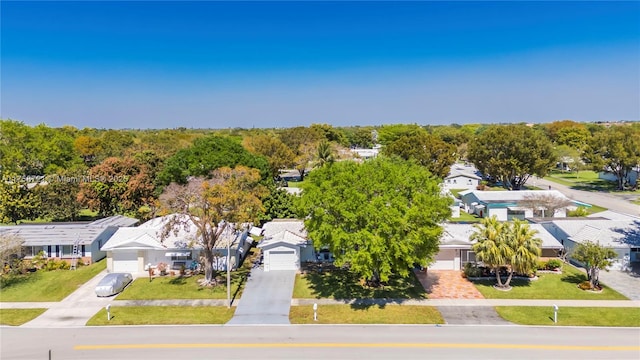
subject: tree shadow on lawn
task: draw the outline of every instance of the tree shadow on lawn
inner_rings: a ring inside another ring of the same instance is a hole
[[[514,288],[518,288],[531,287],[532,285],[532,281],[518,278],[513,278],[509,284],[510,287]],[[477,285],[481,285],[489,287],[494,287],[497,285],[497,281],[494,276],[492,279],[488,279],[474,280],[473,283]],[[506,277],[502,277],[503,285],[506,281]]]
[[[38,280],[40,275],[37,271],[32,273],[13,275],[2,275],[2,278],[0,280],[0,289],[5,290],[13,286],[17,286],[24,283],[34,282]]]
[[[354,299],[369,300],[383,300],[387,302],[400,299],[426,299],[426,293],[414,274],[410,272],[408,278],[401,278],[397,276],[392,276],[388,282],[376,288],[367,286],[362,284],[358,275],[346,269],[335,268],[331,270],[319,272],[315,271],[311,271],[304,276],[308,281],[312,293],[318,298],[332,298],[340,300],[350,300]]]
[[[569,274],[562,276],[561,281],[573,284],[579,284],[582,282],[586,281],[587,279],[586,275],[582,274],[577,274],[573,273],[575,274]]]

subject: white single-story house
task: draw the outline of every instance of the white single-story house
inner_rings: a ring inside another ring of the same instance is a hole
[[[37,224],[24,224],[0,227],[0,234],[4,234],[16,236],[23,241],[23,253],[28,260],[43,251],[46,257],[64,260],[71,262],[74,258],[79,259],[87,264],[95,262],[104,258],[106,254],[101,248],[119,228],[126,228],[135,224],[138,219],[117,215],[87,223],[59,223]]]
[[[467,190],[459,193],[465,210],[469,213],[475,214],[481,217],[490,217],[495,215],[500,221],[508,221],[514,219],[522,219],[534,217],[534,209],[520,205],[521,203],[531,196],[551,196],[566,200],[570,200],[557,190],[532,190],[510,191],[489,191]],[[545,217],[551,217],[562,218],[566,217],[566,208],[556,210],[554,214],[545,214]]]
[[[577,262],[571,255],[578,244],[587,241],[594,241],[604,246],[612,248],[617,254],[614,264],[611,268],[615,270],[627,270],[634,263],[640,262],[640,218],[621,214],[614,215],[616,219],[594,216],[585,218],[554,219],[540,222],[557,240],[563,244],[570,260]],[[604,216],[609,215],[605,212]]]
[[[377,144],[370,148],[355,148],[351,149],[351,152],[356,155],[360,158],[364,160],[365,160],[377,157],[382,147],[381,145]]]
[[[626,179],[625,179],[627,183],[632,185],[636,185],[638,181],[639,171],[640,173],[640,167],[633,169],[627,174]],[[601,179],[614,182],[617,182],[617,178],[613,173],[609,172],[599,172],[598,174],[598,178]]]
[[[438,270],[460,270],[464,268],[464,264],[476,262],[475,254],[471,249],[474,242],[469,239],[475,230],[473,224],[456,224],[446,223],[444,226],[444,233],[440,241],[440,249],[429,269]],[[553,237],[542,225],[536,224],[529,224],[532,229],[538,231],[537,237],[542,240],[542,257],[557,257],[559,252],[563,248],[562,244]]]
[[[312,262],[317,261],[317,256],[311,241],[307,239],[307,234],[302,220],[286,219],[277,219],[263,224],[263,233],[264,237],[258,246],[263,251],[263,262],[265,271],[283,270],[299,270],[302,262]]]
[[[167,270],[179,271],[182,267],[189,268],[194,261],[199,262],[199,258],[202,247],[198,241],[198,231],[196,225],[185,219],[185,225],[176,227],[176,231],[171,231],[163,236],[163,230],[172,217],[185,215],[172,214],[150,220],[134,228],[119,229],[101,249],[107,253],[107,271],[112,272],[120,272],[143,273],[150,267],[155,269],[159,263],[167,264]],[[217,243],[215,253],[218,259],[213,266],[218,270],[226,269],[227,246],[229,247],[230,265],[233,270],[243,260],[251,245],[253,239],[248,236],[248,230],[241,231],[230,228]]]
[[[455,164],[451,166],[450,172],[443,180],[443,184],[446,189],[463,189],[472,190],[476,189],[482,180],[479,176],[475,174],[476,169],[472,166],[464,166],[459,164]]]

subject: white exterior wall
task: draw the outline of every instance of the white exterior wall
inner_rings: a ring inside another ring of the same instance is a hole
[[[470,178],[463,176],[458,176],[450,178],[444,180],[444,186],[448,189],[460,189],[475,190],[479,184],[479,180]]]
[[[489,216],[490,217],[495,215],[500,221],[507,221],[508,219],[508,209],[506,208],[494,208],[488,210],[488,214],[485,213],[485,217]]]
[[[460,216],[460,206],[456,205],[452,205],[451,207],[450,205],[451,215],[452,213],[451,217],[454,218],[459,218]]]

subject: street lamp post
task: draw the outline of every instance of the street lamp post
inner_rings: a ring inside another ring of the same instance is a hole
[[[230,242],[228,238],[227,240],[227,257],[226,261],[227,275],[227,308],[230,308],[231,306],[230,284]]]

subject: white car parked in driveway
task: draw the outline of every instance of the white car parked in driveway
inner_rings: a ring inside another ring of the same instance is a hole
[[[114,295],[119,293],[124,290],[127,285],[132,282],[133,279],[131,273],[110,273],[105,276],[97,285],[95,291],[98,297],[105,297]]]

